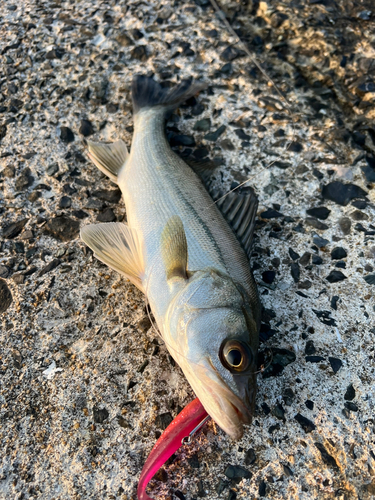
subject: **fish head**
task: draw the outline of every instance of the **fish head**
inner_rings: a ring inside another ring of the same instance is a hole
[[[186,285],[178,291],[169,306],[165,323],[166,343],[171,354],[182,369],[191,386],[207,412],[220,427],[233,439],[239,439],[243,433],[243,425],[251,422],[255,402],[258,340],[258,326],[251,308],[246,292],[230,278],[214,270],[193,272]]]

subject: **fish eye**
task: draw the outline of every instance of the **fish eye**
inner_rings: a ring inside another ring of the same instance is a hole
[[[224,342],[221,347],[220,354],[220,358],[223,366],[233,373],[238,373],[246,371],[250,365],[252,361],[252,354],[250,349],[247,345],[240,341],[234,340],[230,340]]]

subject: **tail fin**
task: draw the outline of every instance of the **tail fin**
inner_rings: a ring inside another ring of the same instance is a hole
[[[144,75],[136,75],[133,80],[132,85],[132,94],[134,114],[138,113],[143,108],[149,108],[158,106],[162,106],[169,110],[173,109],[206,87],[206,85],[201,83],[193,82],[192,79],[184,80],[174,88],[164,88],[151,77],[148,77]]]

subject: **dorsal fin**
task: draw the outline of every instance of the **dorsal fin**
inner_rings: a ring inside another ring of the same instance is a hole
[[[251,254],[252,243],[258,204],[258,200],[254,190],[250,187],[244,187],[238,189],[223,196],[216,195],[215,197],[217,200],[216,204],[231,227],[249,258],[250,258]]]

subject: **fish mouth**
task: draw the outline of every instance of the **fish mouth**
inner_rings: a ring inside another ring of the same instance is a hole
[[[211,366],[208,374],[206,370],[198,370],[190,374],[189,381],[194,391],[207,412],[220,428],[234,440],[238,440],[242,437],[244,430],[244,425],[251,423],[253,410],[255,391],[255,384],[253,390],[251,388],[245,394],[244,401],[233,392],[227,385],[213,366]]]

